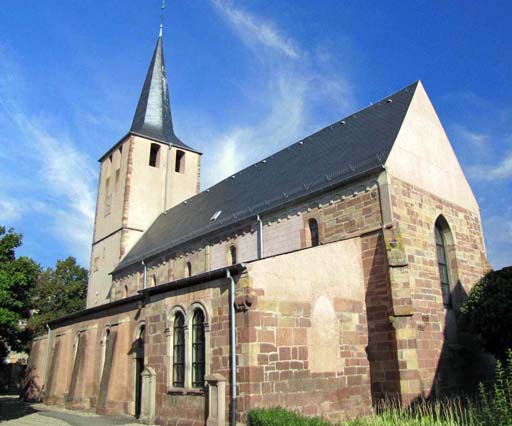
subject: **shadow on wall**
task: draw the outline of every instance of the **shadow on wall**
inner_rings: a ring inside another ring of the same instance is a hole
[[[400,379],[397,349],[396,332],[389,318],[392,312],[392,298],[389,283],[389,270],[383,235],[379,235],[373,242],[369,239],[364,243],[372,245],[364,250],[371,255],[372,262],[369,270],[365,272],[367,281],[367,285],[365,299],[367,312],[368,332],[368,344],[367,351],[370,368],[371,388],[372,399],[375,404],[384,399],[399,400],[400,394]]]
[[[489,354],[484,352],[476,338],[469,333],[459,330],[457,323],[460,310],[468,295],[461,282],[459,280],[451,291],[449,303],[445,308],[445,326],[443,340],[443,344],[436,371],[434,383],[430,392],[430,397],[441,398],[445,396],[466,394],[476,392],[478,383],[492,381],[495,365],[495,359]]]

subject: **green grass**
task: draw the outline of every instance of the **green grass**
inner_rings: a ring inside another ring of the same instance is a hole
[[[380,414],[341,423],[339,426],[512,426],[512,351],[509,351],[506,366],[497,361],[495,380],[493,386],[485,387],[482,383],[475,398],[454,398],[441,401],[421,401],[408,408],[404,408],[392,403],[384,403],[380,410]],[[309,418],[299,414],[290,412],[282,408],[276,408],[252,410],[248,416],[248,426],[335,426],[321,418]]]

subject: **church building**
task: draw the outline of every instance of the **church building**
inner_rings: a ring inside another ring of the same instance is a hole
[[[41,398],[45,403],[104,414],[136,416],[145,422],[162,425],[219,426],[245,424],[251,408],[279,406],[336,421],[370,413],[375,402],[388,397],[404,404],[458,387],[469,374],[455,372],[460,348],[456,319],[459,306],[473,284],[488,270],[479,207],[437,115],[420,80],[242,170],[204,191],[200,191],[200,152],[178,138],[173,128],[161,30],[130,128],[100,159],[100,172],[86,309],[48,323],[48,334],[34,340],[28,368],[27,398]]]

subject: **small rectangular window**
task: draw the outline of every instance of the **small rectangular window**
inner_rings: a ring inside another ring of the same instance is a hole
[[[149,165],[153,167],[159,167],[159,162],[160,146],[157,144],[151,144],[149,161]]]
[[[177,149],[176,153],[175,172],[180,173],[184,173],[185,171],[185,152]]]

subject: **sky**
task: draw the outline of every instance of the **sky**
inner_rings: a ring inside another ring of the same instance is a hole
[[[242,168],[418,80],[422,80],[480,204],[488,257],[494,269],[512,264],[512,32],[510,24],[512,2],[423,1],[257,0],[167,0],[164,18],[164,48],[175,132],[184,142],[203,153],[201,187],[206,188]],[[57,260],[72,255],[85,267],[89,266],[99,167],[98,158],[128,132],[156,40],[160,21],[160,0],[2,0],[0,19],[0,226],[11,227],[25,236],[17,255],[28,255],[44,266],[53,266]]]

